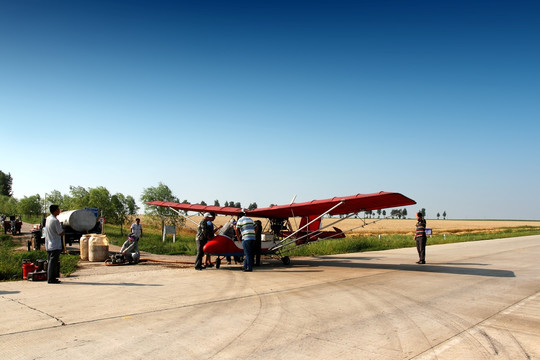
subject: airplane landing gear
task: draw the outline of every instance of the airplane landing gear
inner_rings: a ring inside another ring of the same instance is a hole
[[[290,265],[290,258],[287,256],[285,256],[281,258],[281,262],[282,261],[284,265]]]
[[[217,257],[215,261],[216,270],[217,269],[219,269],[221,265],[221,258],[219,257]]]

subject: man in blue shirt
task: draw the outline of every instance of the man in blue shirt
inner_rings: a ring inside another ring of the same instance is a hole
[[[243,271],[251,272],[253,268],[253,251],[256,238],[255,225],[254,221],[250,218],[246,216],[244,212],[240,213],[240,218],[237,222],[235,228],[236,233],[238,238],[241,238],[244,252],[244,258]]]

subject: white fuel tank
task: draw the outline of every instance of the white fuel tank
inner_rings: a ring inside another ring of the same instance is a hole
[[[62,212],[56,218],[61,222],[63,226],[69,226],[74,230],[80,232],[86,232],[90,230],[95,227],[96,223],[96,216],[90,211],[84,209],[75,210]]]

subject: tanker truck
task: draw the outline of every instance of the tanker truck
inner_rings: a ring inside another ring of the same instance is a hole
[[[102,233],[101,223],[98,219],[95,213],[87,209],[80,209],[78,210],[74,210],[62,212],[56,217],[62,224],[64,231],[65,242],[71,246],[73,241],[78,241],[82,235],[90,233]]]

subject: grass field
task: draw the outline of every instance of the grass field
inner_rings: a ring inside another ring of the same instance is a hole
[[[9,235],[0,235],[0,280],[18,280],[22,279],[22,264],[24,259],[34,262],[38,259],[47,260],[47,252],[43,250],[39,251],[22,252],[20,251],[14,251],[20,244],[13,241],[12,237]],[[72,255],[60,254],[60,272],[64,275],[68,275],[74,272],[77,268],[79,257]]]
[[[427,219],[427,228],[431,228],[434,234],[459,234],[481,232],[496,232],[500,229],[505,228],[514,228],[527,226],[534,227],[540,227],[540,221],[506,220],[438,220]],[[350,237],[361,235],[396,234],[413,234],[415,230],[416,219],[364,219],[346,219],[334,225],[345,232],[349,229],[355,229],[346,233]],[[218,216],[215,221],[216,226],[222,225],[231,217],[223,216]],[[335,218],[323,218],[323,227],[341,219]],[[300,220],[296,218],[289,221],[295,230],[298,226]],[[192,219],[198,223],[202,217],[196,216]],[[261,219],[265,225],[266,219]],[[366,222],[368,225],[361,227]],[[194,226],[193,223],[188,225]]]
[[[336,239],[310,243],[306,246],[293,247],[284,254],[291,256],[315,256],[410,247],[416,246],[413,237],[416,220],[410,219],[346,219],[334,225],[345,231],[355,228],[347,234],[347,239]],[[433,220],[427,219],[427,227],[433,229],[433,235],[428,238],[428,245],[534,235],[540,234],[540,221],[476,220]],[[186,227],[178,229],[176,243],[172,242],[170,234],[163,243],[159,222],[145,216],[141,216],[144,231],[144,235],[139,243],[141,250],[156,254],[180,255],[195,255],[195,231]],[[11,236],[0,236],[0,280],[14,280],[22,278],[21,259],[47,259],[45,251],[20,252],[14,250],[18,245],[12,242]],[[121,245],[125,240],[129,225],[124,226],[124,234],[120,234],[120,226],[105,224],[105,232],[112,244]],[[79,260],[78,256],[70,255],[61,255],[61,271],[64,276],[75,271]],[[219,216],[214,223],[218,226],[224,224],[230,217]],[[334,218],[324,218],[323,227],[340,219]],[[292,228],[298,227],[299,219],[291,219]],[[202,217],[194,217],[193,220],[198,223]],[[265,225],[265,219],[261,219]]]
[[[307,246],[293,247],[287,254],[293,256],[309,256],[379,250],[416,246],[413,237],[415,229],[416,220],[412,219],[346,219],[335,225],[347,234],[346,239],[336,239],[311,243]],[[433,220],[427,219],[427,227],[432,229],[432,236],[428,239],[428,244],[437,244],[531,235],[540,234],[540,221],[481,220]],[[164,244],[161,240],[159,225],[147,218],[142,218],[143,226],[146,226],[148,236],[145,240],[140,242],[141,249],[151,252],[174,254],[194,254],[194,245],[195,231],[185,227],[178,231],[177,243],[173,244],[170,239]],[[214,222],[216,226],[222,225],[230,218],[225,216],[218,216]],[[339,220],[338,218],[324,218],[323,227]],[[290,219],[293,229],[297,228],[300,219]],[[192,218],[197,223],[202,219],[199,215]],[[121,238],[117,238],[116,243],[120,242]],[[193,228],[196,224],[189,223]],[[264,225],[267,220],[262,219]],[[354,231],[346,232],[350,229]]]

